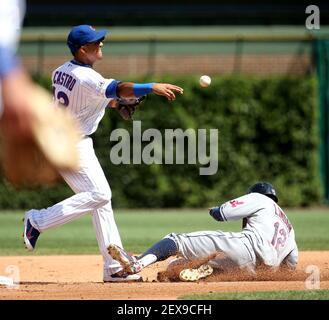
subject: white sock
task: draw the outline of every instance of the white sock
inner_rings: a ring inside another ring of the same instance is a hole
[[[147,255],[138,260],[140,264],[141,264],[143,268],[146,267],[151,264],[155,263],[157,261],[157,257],[153,254],[147,254]]]

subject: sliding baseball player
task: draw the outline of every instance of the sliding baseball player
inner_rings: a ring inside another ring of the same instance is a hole
[[[298,258],[298,250],[295,240],[295,235],[293,227],[285,213],[277,204],[278,200],[275,190],[271,184],[266,182],[260,182],[250,187],[247,194],[216,207],[210,209],[209,213],[217,221],[222,222],[243,219],[243,230],[239,232],[203,231],[188,233],[171,233],[155,244],[138,258],[132,257],[116,244],[111,244],[108,249],[111,255],[117,259],[128,273],[135,274],[147,266],[158,261],[164,260],[173,255],[178,255],[188,260],[206,258],[221,252],[225,253],[226,257],[219,257],[211,260],[197,269],[185,269],[180,272],[180,279],[184,281],[196,281],[212,274],[213,267],[225,269],[236,266],[255,274],[257,265],[262,264],[272,268],[276,268],[283,264],[292,269],[296,266]]]

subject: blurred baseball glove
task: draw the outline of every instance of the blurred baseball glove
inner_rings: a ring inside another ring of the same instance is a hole
[[[27,136],[17,135],[10,124],[10,120],[5,117],[1,118],[0,154],[3,173],[9,182],[18,187],[29,187],[46,184],[52,184],[58,180],[59,177],[58,170],[74,170],[78,169],[78,154],[76,146],[81,137],[77,124],[70,115],[68,110],[54,106],[51,96],[43,89],[35,85],[29,91],[29,96],[26,100],[31,111],[31,117],[30,121],[31,133]]]
[[[115,107],[123,119],[128,120],[132,120],[132,117],[134,113],[143,100],[144,101],[146,97],[146,95],[145,95],[138,98],[118,98],[116,107]]]

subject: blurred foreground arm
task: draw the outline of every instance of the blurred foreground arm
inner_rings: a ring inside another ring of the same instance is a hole
[[[76,145],[80,138],[78,127],[66,110],[55,108],[50,94],[40,87],[34,84],[16,56],[16,50],[25,11],[25,0],[0,0],[0,112],[0,158],[4,175],[13,185],[28,187],[36,185],[49,184],[57,180],[59,170],[76,170],[78,166],[78,157]]]
[[[45,184],[53,184],[58,178],[58,170],[78,170],[78,157],[76,145],[80,138],[80,134],[77,125],[66,110],[55,107],[51,96],[48,92],[33,83],[23,69],[17,68],[2,79],[2,94],[3,112],[0,121],[0,151],[3,173],[10,182],[17,186],[28,187]]]

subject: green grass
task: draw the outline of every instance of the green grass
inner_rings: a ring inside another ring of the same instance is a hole
[[[296,210],[291,211],[287,211],[290,220],[293,225],[295,230],[295,234],[297,243],[300,250],[329,250],[329,234],[328,230],[329,222],[329,207],[328,210],[319,212],[315,211],[304,211],[300,212]]]
[[[213,293],[198,295],[199,294],[189,295],[185,295],[178,298],[180,300],[329,300],[329,290],[306,290],[302,291],[278,291],[256,292],[247,292],[225,293]]]
[[[125,210],[119,209],[114,212],[123,243],[127,250],[138,253],[144,250],[170,232],[187,232],[207,230],[240,231],[241,221],[234,222],[218,223],[209,216],[206,210],[184,210],[178,209],[164,210]],[[34,254],[40,255],[53,254],[99,254],[98,248],[92,223],[91,216],[88,215],[56,229],[49,230],[41,235]],[[300,250],[329,250],[329,234],[328,230],[329,220],[329,209],[327,213],[322,210],[313,210],[305,211],[287,210],[290,219],[295,228],[297,243]],[[0,255],[21,255],[28,254],[24,248],[21,236],[23,227],[22,219],[24,211],[1,211],[0,216]]]

